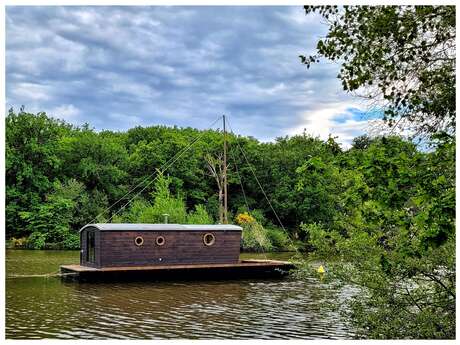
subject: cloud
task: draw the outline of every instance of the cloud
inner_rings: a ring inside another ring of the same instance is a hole
[[[204,128],[221,114],[228,115],[235,131],[267,141],[279,136],[298,133],[305,128],[313,135],[337,135],[346,146],[355,134],[360,134],[368,120],[355,118],[350,108],[364,111],[364,106],[342,91],[340,83],[336,78],[339,66],[332,64],[319,64],[307,70],[300,62],[298,55],[313,53],[317,39],[327,32],[317,15],[305,16],[301,6],[250,7],[175,7],[158,6],[140,7],[94,6],[44,7],[8,6],[6,10],[6,80],[7,108],[25,105],[26,110],[48,111],[75,124],[88,123],[98,129],[125,129],[138,125],[174,125]]]
[[[54,116],[68,121],[72,121],[72,119],[76,117],[80,114],[80,110],[76,108],[73,104],[67,104],[56,107],[50,110],[49,113]]]
[[[10,93],[10,97],[25,99],[32,101],[46,101],[50,99],[52,95],[51,94],[52,90],[48,86],[40,84],[24,82],[18,82],[15,86]]]

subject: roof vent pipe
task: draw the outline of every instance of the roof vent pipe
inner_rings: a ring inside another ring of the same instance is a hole
[[[169,214],[165,214],[167,213],[161,215],[165,216],[164,217],[164,224],[168,224],[168,218]]]

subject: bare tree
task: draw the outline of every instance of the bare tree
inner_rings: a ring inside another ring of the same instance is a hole
[[[217,184],[218,189],[219,211],[219,221],[222,225],[224,222],[224,207],[223,203],[224,199],[224,183],[225,179],[224,170],[225,172],[224,166],[224,162],[222,154],[218,154],[217,156],[213,156],[208,153],[205,158],[209,172],[210,172],[210,176],[214,177]]]

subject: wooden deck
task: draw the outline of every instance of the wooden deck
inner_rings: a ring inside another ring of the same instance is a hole
[[[95,268],[77,265],[64,265],[60,266],[60,270],[64,277],[69,277],[84,280],[126,279],[126,278],[171,279],[193,279],[252,278],[284,276],[295,266],[292,263],[284,261],[270,260],[248,260],[240,260],[238,263],[196,264],[137,266],[111,267]]]

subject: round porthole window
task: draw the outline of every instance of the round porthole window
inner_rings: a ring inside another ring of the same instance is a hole
[[[203,241],[206,246],[210,246],[214,244],[215,242],[215,236],[211,233],[206,233],[203,237]]]
[[[137,247],[138,246],[142,246],[144,242],[143,238],[141,236],[137,236],[134,241]]]
[[[159,246],[163,246],[165,243],[165,238],[162,236],[158,236],[156,239],[156,244]]]

